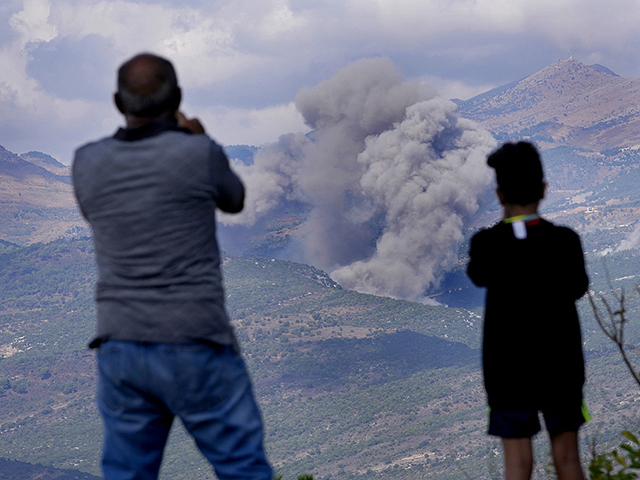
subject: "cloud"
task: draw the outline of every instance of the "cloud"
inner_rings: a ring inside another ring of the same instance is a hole
[[[460,81],[444,79],[440,77],[432,75],[424,75],[419,78],[423,82],[432,85],[437,88],[438,94],[444,98],[465,100],[490,90],[495,87],[494,85],[488,84],[474,85],[470,85]]]
[[[465,223],[478,208],[477,199],[490,182],[490,173],[485,164],[486,156],[495,143],[491,135],[472,122],[458,118],[455,104],[436,96],[434,88],[418,82],[407,82],[390,60],[382,58],[356,61],[314,87],[302,89],[296,97],[296,106],[313,132],[308,136],[300,134],[285,135],[277,142],[259,150],[251,166],[235,165],[247,186],[245,209],[240,215],[220,217],[223,224],[250,226],[288,200],[302,202],[311,210],[301,229],[304,235],[294,247],[303,261],[325,269],[345,287],[368,293],[423,300],[426,289],[438,281],[443,271],[453,266]]]
[[[4,67],[0,73],[0,105],[3,115],[0,121],[1,143],[11,150],[20,153],[29,150],[44,150],[65,162],[70,160],[71,148],[68,142],[84,142],[88,131],[102,127],[102,120],[110,118],[103,105],[96,105],[76,97],[64,100],[43,90],[39,82],[29,75],[28,69],[32,58],[30,53],[58,37],[58,30],[51,22],[51,4],[46,0],[25,0],[21,10],[12,14],[8,22],[14,33],[9,43],[5,43],[0,49],[0,63]]]
[[[103,37],[92,34],[78,39],[67,37],[53,39],[47,42],[41,42],[29,49],[29,61],[26,67],[26,73],[38,83],[40,89],[48,94],[64,100],[89,100],[101,102],[108,98],[106,93],[114,90],[115,74],[112,65],[116,64],[116,56],[111,44]]]
[[[0,55],[4,63],[0,76],[0,102],[16,105],[15,114],[26,120],[12,123],[0,118],[0,143],[17,143],[5,132],[12,131],[22,139],[34,134],[30,124],[46,125],[46,115],[69,116],[63,122],[78,130],[65,135],[61,129],[41,143],[46,149],[60,151],[69,150],[71,136],[95,137],[97,130],[85,115],[85,109],[109,111],[114,71],[119,63],[142,50],[166,55],[174,61],[182,84],[197,111],[217,112],[216,122],[225,125],[225,132],[248,131],[241,123],[256,112],[260,117],[273,112],[275,120],[255,122],[254,145],[263,139],[276,140],[275,127],[283,109],[302,87],[317,84],[358,58],[390,57],[409,79],[434,78],[445,96],[449,90],[461,98],[524,77],[553,62],[570,55],[581,61],[602,63],[623,76],[640,76],[640,35],[637,31],[640,15],[636,0],[613,0],[605,5],[599,0],[513,0],[372,0],[225,0],[210,2],[199,0],[5,0],[0,7]],[[232,138],[223,133],[217,137],[225,144]],[[288,131],[288,122],[280,133]]]
[[[33,42],[46,42],[51,40],[57,36],[57,28],[53,25],[49,23],[49,17],[51,12],[51,8],[48,0],[24,0],[23,9],[11,17],[9,23],[14,32],[20,35],[22,44]]]
[[[0,121],[0,143],[17,152],[35,149],[44,150],[65,162],[69,161],[73,150],[78,144],[111,133],[121,121],[111,103],[111,95],[115,86],[115,68],[122,60],[139,51],[152,51],[174,58],[189,107],[189,92],[236,75],[252,61],[250,56],[236,49],[231,28],[213,17],[205,17],[197,9],[119,1],[79,1],[25,0],[22,9],[15,12],[7,19],[14,36],[0,48],[0,58],[6,67],[0,74],[0,104],[3,108],[3,117]],[[200,104],[190,110],[209,120],[225,143],[271,141],[282,133],[273,121],[280,121],[283,128],[304,127],[290,101],[291,106],[270,104],[265,108],[208,107]],[[230,125],[237,121],[236,129]]]
[[[236,47],[235,22],[226,22],[227,18],[209,14],[200,10],[179,5],[161,4],[145,4],[133,1],[104,1],[71,2],[57,1],[52,17],[61,35],[78,38],[95,35],[108,39],[112,47],[123,60],[141,51],[150,51],[174,59],[183,87],[194,88],[213,83],[236,75],[253,62],[260,62],[259,58]]]
[[[280,1],[273,10],[262,18],[259,24],[259,29],[262,35],[266,38],[275,38],[296,31],[302,30],[308,23],[308,19],[301,15],[295,15],[288,5],[286,1]]]
[[[297,111],[293,102],[260,109],[228,108],[224,107],[204,108],[200,103],[191,101],[187,92],[183,108],[187,114],[200,117],[211,136],[225,145],[234,145],[245,144],[258,146],[272,142],[285,132],[308,132],[309,128],[305,125],[301,114]]]
[[[621,241],[619,246],[617,247],[615,251],[618,252],[627,250],[640,248],[640,222],[634,228],[634,229],[626,238]],[[610,253],[610,250],[605,253]]]

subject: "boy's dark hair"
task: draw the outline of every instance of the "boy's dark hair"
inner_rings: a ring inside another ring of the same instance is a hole
[[[506,143],[488,157],[488,165],[496,171],[497,182],[506,202],[519,205],[527,205],[542,199],[544,174],[539,154],[535,146],[528,142],[522,141],[517,143]]]

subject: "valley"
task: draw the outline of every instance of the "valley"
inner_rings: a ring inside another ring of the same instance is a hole
[[[321,269],[292,261],[287,249],[292,239],[304,234],[302,226],[309,209],[301,202],[270,213],[255,230],[221,226],[219,233],[223,250],[227,302],[265,417],[267,450],[277,472],[287,479],[307,472],[322,480],[451,479],[491,479],[500,468],[496,441],[484,435],[486,411],[480,366],[483,291],[472,286],[464,274],[470,235],[499,218],[499,208],[490,189],[478,199],[479,210],[465,227],[456,267],[439,275],[440,282],[425,293],[433,305],[359,293],[342,288]],[[94,401],[95,379],[94,354],[86,348],[95,328],[93,290],[96,275],[90,234],[73,201],[67,167],[42,153],[15,154],[2,148],[0,155],[0,459],[0,478],[19,468],[25,470],[25,478],[61,478],[75,471],[82,480],[99,476],[101,429]],[[550,188],[542,210],[547,219],[573,227],[581,234],[594,294],[612,299],[610,289],[627,291],[627,338],[634,355],[640,343],[640,295],[633,291],[640,277],[640,234],[636,228],[640,217],[640,140],[633,133],[637,80],[623,79],[606,70],[563,60],[519,82],[458,104],[461,114],[480,122],[499,140],[524,137],[541,145]],[[579,301],[589,380],[585,392],[594,420],[584,428],[582,451],[586,461],[592,441],[601,449],[618,443],[621,429],[640,429],[640,396],[614,347],[598,329],[586,298]],[[216,478],[180,425],[175,426],[163,464],[161,478],[182,480]],[[250,166],[256,147],[229,146],[229,156]],[[541,473],[549,460],[546,442],[540,437],[536,451],[537,467]]]

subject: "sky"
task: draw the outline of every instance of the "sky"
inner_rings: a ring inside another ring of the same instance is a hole
[[[42,151],[69,165],[76,146],[112,133],[123,123],[112,104],[116,68],[134,54],[148,50],[174,61],[184,96],[183,111],[202,120],[209,134],[222,145],[247,144],[259,146],[276,141],[281,134],[309,131],[294,102],[299,89],[315,86],[359,59],[389,58],[407,80],[434,85],[442,97],[464,99],[529,75],[550,64],[570,56],[586,64],[600,63],[624,77],[640,78],[640,0],[403,0],[0,0],[0,144],[13,152]]]

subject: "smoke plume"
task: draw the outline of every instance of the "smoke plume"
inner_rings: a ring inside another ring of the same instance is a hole
[[[614,251],[618,252],[633,249],[640,248],[640,222],[634,228],[634,229],[626,238],[621,241],[619,247]]]
[[[296,107],[313,130],[310,135],[288,134],[257,152],[252,166],[233,165],[247,186],[246,208],[242,215],[221,217],[222,223],[250,226],[269,211],[289,200],[303,202],[311,208],[303,227],[299,247],[301,260],[324,269],[344,287],[363,292],[422,301],[426,289],[437,281],[440,274],[455,263],[465,221],[478,209],[477,198],[492,178],[484,160],[495,144],[491,135],[473,122],[458,118],[455,104],[439,97],[433,88],[418,82],[406,82],[389,59],[359,60],[315,87],[300,90],[296,98]]]

